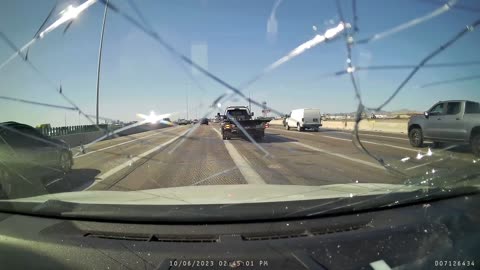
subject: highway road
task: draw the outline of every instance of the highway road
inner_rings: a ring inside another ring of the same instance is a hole
[[[45,184],[49,193],[88,190],[140,190],[191,185],[246,184],[261,184],[320,185],[348,183],[387,183],[400,184],[409,179],[416,181],[428,180],[429,176],[450,173],[460,170],[464,173],[477,168],[471,164],[477,161],[467,148],[446,146],[440,149],[433,149],[428,143],[425,148],[415,149],[410,146],[406,135],[369,132],[361,132],[360,137],[366,148],[370,153],[383,159],[395,172],[387,169],[353,145],[351,132],[322,129],[318,132],[308,132],[288,131],[279,126],[273,126],[267,129],[265,139],[257,144],[241,138],[225,141],[221,139],[218,123],[209,125],[179,126],[156,130],[99,142],[91,147],[82,155],[76,148],[73,171],[66,176],[48,180]]]

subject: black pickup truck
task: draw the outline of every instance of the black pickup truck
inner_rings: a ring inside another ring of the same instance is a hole
[[[249,108],[245,106],[230,106],[226,108],[225,113],[221,126],[222,136],[224,140],[228,140],[235,136],[241,136],[246,137],[246,133],[250,135],[254,139],[257,141],[263,140],[265,133],[265,129],[268,125],[269,120],[253,120],[252,116],[254,115],[253,112],[250,112]],[[216,115],[220,117],[220,113]]]

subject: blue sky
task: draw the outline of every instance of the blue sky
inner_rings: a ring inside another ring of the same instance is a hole
[[[267,34],[267,24],[275,1],[259,0],[185,0],[167,1],[144,0],[135,2],[148,21],[159,34],[183,54],[201,60],[207,69],[233,85],[238,86],[299,45],[338,23],[339,19],[333,0],[284,0],[276,11],[277,31],[275,35]],[[211,102],[226,89],[202,75],[194,73],[167,52],[156,42],[113,12],[108,13],[105,34],[101,81],[100,116],[128,121],[137,120],[136,113],[147,113],[152,110],[158,113],[177,112],[176,117],[185,117],[186,97],[188,91],[190,117],[200,116]],[[354,112],[357,104],[350,81],[347,76],[333,77],[323,76],[346,68],[346,50],[344,41],[340,39],[311,49],[267,75],[247,89],[254,100],[264,101],[277,110],[286,112],[294,108],[317,107],[323,112]],[[63,27],[50,33],[31,48],[28,58],[56,84],[61,84],[65,94],[87,113],[95,114],[97,56],[103,11],[103,5],[96,3],[77,18],[67,33],[62,35]],[[480,16],[478,12],[452,10],[429,21],[381,40],[353,47],[353,64],[359,66],[376,65],[415,64]],[[480,80],[456,83],[421,89],[416,86],[427,83],[478,74],[479,66],[423,69],[410,81],[402,92],[384,109],[393,110],[406,108],[423,111],[439,100],[454,99],[470,99],[480,101]],[[414,0],[357,0],[359,31],[355,38],[368,37],[425,14],[438,7],[430,1]],[[54,4],[54,0],[5,0],[0,5],[0,29],[19,47],[29,41]],[[0,95],[62,105],[68,105],[45,79],[38,75],[18,58],[0,71]],[[88,123],[76,113],[0,100],[0,121],[14,120],[34,125],[42,123],[77,125]],[[362,71],[357,73],[363,98],[367,106],[380,105],[408,74],[411,70],[389,70],[385,71]],[[478,30],[467,35],[454,45],[433,59],[430,63],[473,61],[480,60],[478,49],[480,37]],[[115,5],[137,18],[127,1],[111,0]],[[351,1],[341,0],[347,22],[352,22]],[[0,63],[13,54],[9,47],[0,42]],[[84,1],[61,1],[56,14],[69,4],[77,6]],[[480,1],[464,0],[460,4],[480,8]],[[207,55],[192,55],[192,47],[206,49]],[[185,72],[190,72],[205,91],[198,89]],[[228,104],[246,104],[239,100]],[[255,108],[257,116],[261,109]]]

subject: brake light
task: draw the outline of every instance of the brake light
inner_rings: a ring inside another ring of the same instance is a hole
[[[269,128],[269,123],[265,123],[264,127],[267,128]]]

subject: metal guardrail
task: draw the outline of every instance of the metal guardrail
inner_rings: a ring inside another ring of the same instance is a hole
[[[110,131],[122,127],[118,125],[113,126],[105,124],[101,124],[97,126],[95,125],[81,125],[75,126],[53,127],[43,127],[37,128],[43,135],[50,136],[59,136],[75,134],[99,131],[98,127],[99,128],[104,131]]]

